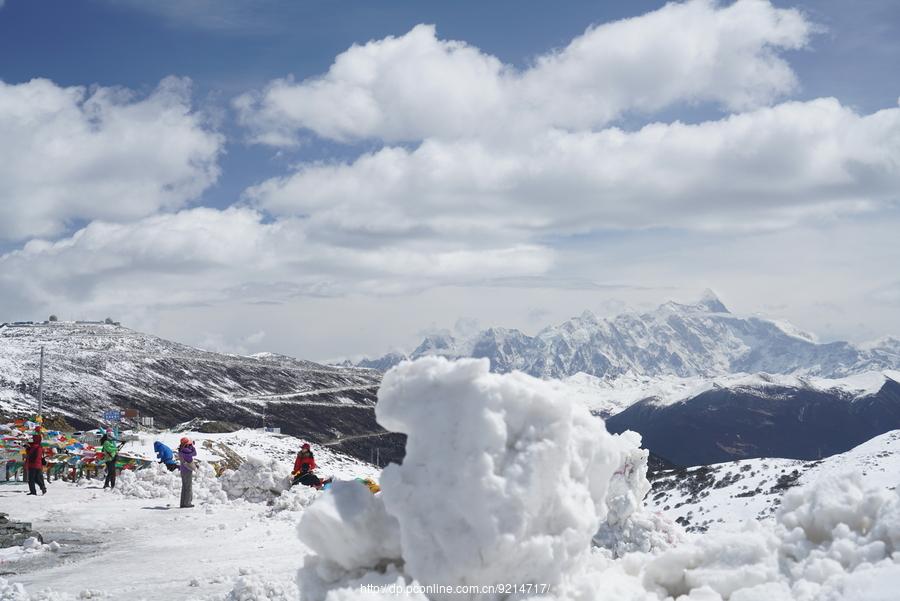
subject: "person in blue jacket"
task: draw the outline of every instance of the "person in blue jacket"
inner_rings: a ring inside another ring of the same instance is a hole
[[[159,462],[164,464],[170,472],[178,468],[178,466],[174,459],[174,455],[171,448],[159,441],[154,442],[154,449],[157,455]]]

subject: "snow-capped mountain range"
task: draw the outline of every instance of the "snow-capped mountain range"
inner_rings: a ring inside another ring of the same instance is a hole
[[[652,312],[623,314],[609,319],[601,319],[588,311],[559,325],[545,328],[532,337],[516,329],[490,328],[469,337],[457,337],[450,333],[430,335],[409,355],[393,353],[377,359],[360,361],[358,366],[384,370],[402,361],[435,354],[450,358],[483,357],[490,359],[492,370],[501,373],[518,370],[543,378],[562,378],[580,373],[610,379],[630,375],[645,376],[712,377],[738,373],[790,374],[836,378],[868,371],[900,368],[900,340],[889,337],[863,346],[844,342],[818,343],[815,338],[785,323],[752,316],[733,315],[712,292],[707,291],[700,302],[686,305],[668,301]]]

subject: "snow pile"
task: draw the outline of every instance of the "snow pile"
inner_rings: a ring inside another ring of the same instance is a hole
[[[73,596],[63,593],[54,592],[48,589],[30,595],[26,590],[24,586],[18,583],[12,583],[0,576],[0,600],[7,601],[74,601]],[[83,596],[80,598],[87,598]]]
[[[181,479],[180,470],[170,471],[161,464],[155,464],[151,467],[135,471],[126,470],[119,474],[113,493],[132,498],[149,499],[163,498],[180,495]],[[223,490],[220,480],[216,477],[214,469],[209,463],[198,462],[193,477],[192,491],[195,504],[217,504],[226,502],[229,498]]]
[[[743,532],[706,534],[695,538],[650,560],[641,570],[643,583],[660,597],[695,594],[702,588],[709,600],[750,601],[769,599],[775,601],[887,601],[895,599],[900,577],[900,500],[898,493],[864,488],[860,475],[847,473],[822,479],[814,484],[786,494],[775,527],[748,521]]]
[[[170,472],[160,464],[156,464],[151,467],[136,471],[124,470],[117,478],[116,486],[113,490],[114,493],[130,498],[151,499],[168,497],[179,492],[181,483],[178,471]]]
[[[277,461],[250,457],[236,470],[228,470],[218,478],[210,462],[198,462],[193,479],[194,503],[217,504],[238,499],[254,502],[268,502],[290,487],[289,470]],[[171,472],[159,463],[149,468],[136,471],[125,471],[119,476],[114,492],[127,497],[146,499],[169,497],[180,493],[181,479],[179,470]],[[302,500],[302,495],[296,495],[292,500],[295,506],[302,507],[309,503]]]
[[[642,509],[641,500],[649,488],[644,473],[647,455],[636,448],[636,435],[611,436],[582,406],[568,400],[555,385],[519,374],[491,375],[486,361],[430,359],[400,365],[386,375],[379,394],[378,419],[387,428],[408,434],[406,460],[383,470],[381,495],[371,496],[363,486],[349,483],[319,497],[302,518],[299,536],[319,555],[307,557],[299,575],[303,600],[474,599],[498,600],[511,595],[454,587],[503,583],[549,585],[549,589],[518,590],[510,597],[560,601],[890,601],[900,586],[900,493],[865,487],[859,475],[842,474],[787,492],[775,523],[748,522],[741,532],[719,532],[687,537]],[[368,583],[394,586],[393,590],[359,588]],[[607,549],[591,549],[591,535]],[[416,587],[446,587],[437,592]]]
[[[824,478],[809,489],[788,492],[785,496],[778,518],[781,539],[780,556],[785,559],[787,576],[793,583],[803,583],[802,588],[822,597],[872,599],[893,599],[900,584],[900,492],[864,488],[862,477],[856,473],[846,473],[837,477]]]
[[[54,541],[43,545],[37,537],[30,537],[23,541],[21,545],[5,548],[0,548],[0,564],[30,559],[45,553],[55,553],[60,550],[61,545]]]
[[[290,488],[290,470],[288,466],[276,460],[250,456],[240,466],[237,470],[227,470],[221,477],[221,485],[229,499],[242,499],[252,502],[266,502],[279,495],[284,491]]]
[[[223,601],[295,601],[298,597],[297,586],[290,582],[286,583],[275,583],[266,580],[255,574],[249,574],[238,577],[232,589]]]
[[[357,481],[334,482],[329,491],[325,494],[304,513],[298,527],[300,539],[321,558],[338,565],[345,570],[350,571],[360,568],[375,568],[400,559],[400,547],[399,526],[396,520],[386,512],[381,494],[373,495],[365,484]]]
[[[297,485],[283,492],[270,502],[267,514],[270,517],[281,517],[284,519],[295,519],[296,516],[292,516],[291,513],[299,512],[304,510],[319,496],[320,492],[311,487],[303,485]]]
[[[630,447],[623,453],[622,462],[612,476],[606,500],[608,515],[593,538],[594,544],[609,551],[614,558],[636,551],[646,552],[667,548],[684,538],[683,530],[664,516],[648,511],[642,502],[652,487],[646,476],[649,451],[640,448],[641,438],[637,433],[626,431],[619,437]]]
[[[442,585],[489,584],[499,582],[538,582],[557,585],[590,552],[591,538],[606,515],[605,501],[609,480],[620,461],[624,441],[608,434],[601,422],[582,406],[568,400],[560,386],[519,373],[501,375],[490,373],[488,360],[463,360],[453,363],[442,358],[427,358],[392,369],[384,378],[376,411],[377,419],[386,429],[407,434],[406,456],[402,465],[390,464],[381,474],[385,508],[399,521],[405,570],[419,582]]]

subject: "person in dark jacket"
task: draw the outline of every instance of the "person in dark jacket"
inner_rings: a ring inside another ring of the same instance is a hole
[[[174,459],[173,450],[159,440],[154,443],[154,449],[160,463],[164,464],[170,472],[178,469],[178,464]]]
[[[296,457],[292,474],[293,478],[291,485],[295,485],[299,483],[317,488],[321,488],[322,482],[313,472],[317,466],[309,443],[304,443],[301,448]]]
[[[180,503],[180,508],[192,508],[192,483],[193,473],[196,468],[196,463],[194,460],[196,456],[196,450],[189,438],[183,437],[180,441],[178,452],[180,463],[182,485]]]
[[[34,434],[32,441],[26,448],[26,461],[25,463],[26,477],[29,487],[29,491],[28,495],[36,495],[36,487],[40,487],[42,494],[46,494],[46,488],[43,475],[43,449],[41,445],[42,440],[40,434]]]

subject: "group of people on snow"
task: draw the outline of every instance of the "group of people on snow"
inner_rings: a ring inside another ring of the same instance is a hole
[[[181,482],[180,508],[193,508],[193,474],[197,467],[196,457],[197,453],[192,441],[186,437],[182,437],[176,452],[160,441],[153,442],[158,461],[170,471],[180,470]],[[42,439],[40,434],[34,434],[31,442],[26,447],[25,471],[30,495],[36,495],[37,488],[41,489],[42,494],[46,494],[46,486],[43,475],[44,463],[44,450],[41,445]],[[291,486],[301,484],[319,489],[331,483],[331,479],[321,479],[314,472],[317,466],[309,443],[304,443],[296,456],[291,477]],[[96,459],[97,465],[105,464],[106,472],[103,489],[115,489],[117,472],[116,461],[124,443],[118,443],[112,435],[107,433],[100,438],[100,450]]]
[[[47,491],[46,485],[51,479],[44,479],[44,469],[48,466],[46,450],[42,447],[42,436],[39,432],[32,435],[32,441],[26,445],[24,466],[25,474],[25,480],[29,487],[28,495],[36,495],[38,487],[44,495]],[[95,456],[95,465],[105,465],[106,471],[104,484],[103,488],[115,488],[117,472],[116,465],[119,453],[124,443],[117,444],[115,439],[111,434],[107,433],[101,436],[100,443],[100,449]]]

